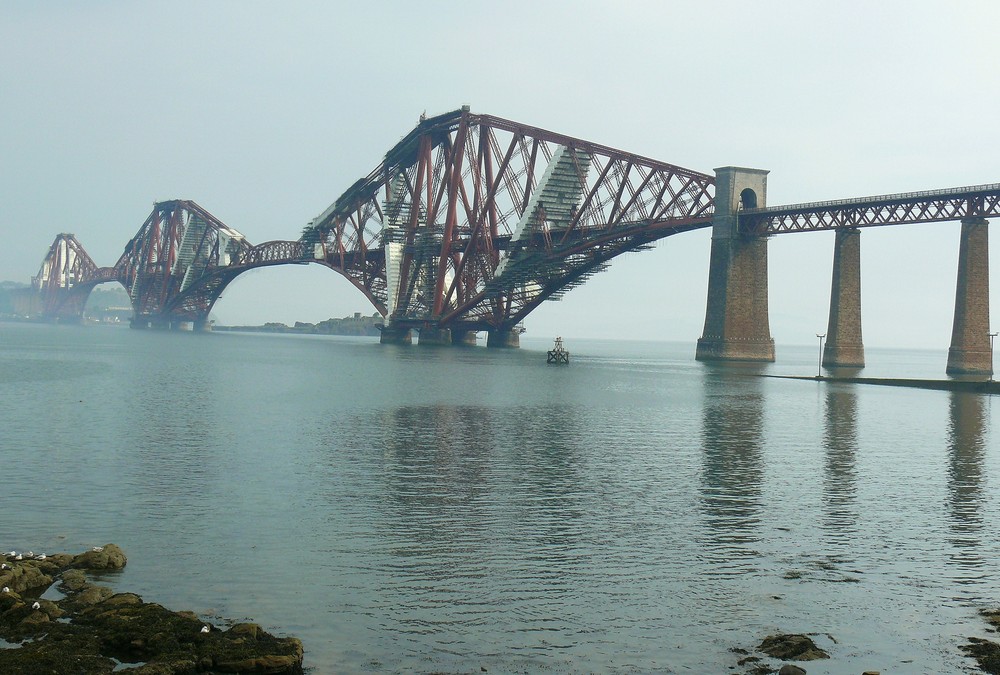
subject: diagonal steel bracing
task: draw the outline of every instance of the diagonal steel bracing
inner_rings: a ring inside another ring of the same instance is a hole
[[[430,325],[461,330],[510,329],[543,300],[559,295],[601,269],[615,256],[671,234],[711,224],[714,177],[604,146],[492,116],[473,114],[467,108],[424,120],[387,153],[381,165],[347,191],[307,227],[302,236],[383,304],[390,323],[403,327]]]

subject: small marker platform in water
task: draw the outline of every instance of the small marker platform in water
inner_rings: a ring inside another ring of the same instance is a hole
[[[547,364],[563,364],[568,365],[570,353],[564,348],[561,337],[556,337],[553,349],[547,352]]]

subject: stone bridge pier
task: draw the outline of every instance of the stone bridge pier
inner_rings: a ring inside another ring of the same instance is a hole
[[[706,318],[702,337],[697,341],[696,360],[773,362],[775,358],[774,343],[769,330],[768,302],[767,237],[741,235],[737,228],[737,215],[740,208],[758,208],[766,206],[766,170],[732,167],[716,168],[715,216],[713,226]]]
[[[856,228],[844,228],[836,230],[827,341],[822,355],[822,366],[828,368],[863,368],[865,364],[864,348],[862,338],[861,315],[860,240],[860,230]]]
[[[988,220],[981,218],[969,218],[961,221],[961,229],[953,331],[946,372],[950,375],[993,375],[989,311],[989,277]]]

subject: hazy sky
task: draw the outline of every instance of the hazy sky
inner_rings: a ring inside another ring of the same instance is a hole
[[[0,0],[0,279],[28,281],[57,232],[74,232],[99,265],[112,265],[159,199],[191,198],[254,242],[297,238],[303,226],[381,161],[383,154],[415,125],[420,113],[436,114],[469,104],[474,112],[494,114],[709,173],[725,164],[769,169],[769,205],[1000,182],[1000,2],[983,1],[776,2],[431,2],[9,2]],[[559,302],[545,303],[525,321],[530,336],[617,337],[690,341],[693,349],[704,323],[710,243],[708,230],[663,239],[653,251],[625,256]],[[950,341],[960,225],[946,223],[869,229],[862,232],[863,329],[866,345],[947,348]],[[315,321],[373,309],[345,279],[320,265],[251,271],[234,281],[214,309],[220,323]],[[828,323],[833,233],[777,235],[769,243],[771,331],[780,344],[811,344]],[[1000,231],[993,238],[993,328],[1000,326]]]

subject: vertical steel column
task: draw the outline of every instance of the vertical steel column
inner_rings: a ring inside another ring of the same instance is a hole
[[[950,375],[992,375],[992,355],[990,347],[988,221],[982,218],[968,218],[961,221],[961,233],[953,331],[946,372]]]
[[[861,318],[860,237],[860,231],[856,228],[844,228],[836,231],[828,330],[828,339],[823,353],[822,366],[827,367],[863,368],[865,364]]]

